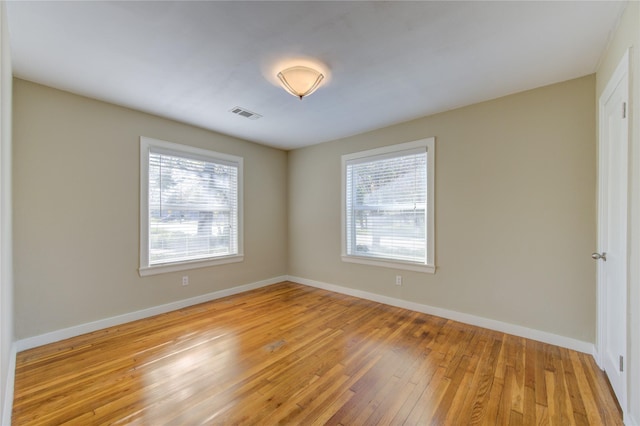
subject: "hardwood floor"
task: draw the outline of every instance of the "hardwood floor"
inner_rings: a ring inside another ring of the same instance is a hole
[[[312,424],[373,425],[377,424],[438,425],[498,424],[617,425],[623,422],[605,377],[589,355],[432,316],[287,282],[96,332],[19,353],[17,359],[13,424],[143,424],[147,425],[242,424]]]

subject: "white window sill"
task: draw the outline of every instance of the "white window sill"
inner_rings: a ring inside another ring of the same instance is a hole
[[[434,274],[436,269],[435,265],[430,265],[407,262],[386,260],[367,257],[362,257],[347,255],[342,255],[342,261],[352,263],[364,264],[368,265],[377,266],[395,269],[399,269]]]
[[[235,255],[213,259],[198,260],[166,264],[143,267],[138,268],[140,276],[147,276],[159,274],[207,267],[231,263],[241,262],[245,259],[243,255]]]

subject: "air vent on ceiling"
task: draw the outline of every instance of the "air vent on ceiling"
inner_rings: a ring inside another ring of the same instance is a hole
[[[229,111],[231,112],[238,115],[252,120],[256,120],[262,117],[261,115],[236,106]]]

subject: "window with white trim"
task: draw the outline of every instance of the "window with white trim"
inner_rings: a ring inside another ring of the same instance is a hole
[[[141,219],[140,275],[147,275],[226,263],[242,261],[242,171],[243,159],[239,157],[154,139],[141,137]]]
[[[350,154],[342,156],[343,189],[342,240],[342,261],[435,273],[434,254],[434,180],[435,138],[421,140]]]

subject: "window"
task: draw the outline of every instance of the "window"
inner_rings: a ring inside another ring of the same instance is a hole
[[[147,275],[226,263],[242,261],[242,158],[149,138],[141,137],[141,225],[140,274]]]
[[[342,156],[343,196],[342,257],[344,261],[435,273],[434,256],[434,174],[435,138],[420,140]]]

